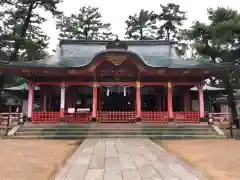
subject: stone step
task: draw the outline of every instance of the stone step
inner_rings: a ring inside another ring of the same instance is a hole
[[[129,135],[104,135],[100,136],[92,135],[51,135],[41,136],[37,136],[31,135],[33,136],[15,136],[11,138],[18,139],[76,139],[95,138],[142,138],[161,139],[219,139],[223,138],[223,137],[215,135],[133,135],[135,136]]]
[[[113,128],[111,129],[128,128],[170,128],[206,128],[210,126],[208,125],[203,125],[197,124],[193,125],[183,124],[174,124],[176,125],[164,124],[159,125],[151,124],[118,124],[120,125],[114,124],[76,124],[25,124],[24,127],[28,127],[47,128],[57,128],[55,127],[64,128],[64,127],[71,128]]]
[[[198,131],[200,130],[192,131],[170,131],[172,130],[166,131],[146,131],[142,130],[138,131],[128,131],[124,130],[112,131],[106,131],[108,130],[102,131],[97,131],[99,130],[93,131],[94,130],[79,131],[73,130],[75,131],[70,130],[66,131],[57,131],[59,130],[47,131],[44,130],[40,131],[21,131],[17,132],[17,135],[22,134],[47,134],[51,133],[58,134],[215,134],[217,133],[211,130],[207,131]]]
[[[211,128],[213,127],[197,128],[187,128],[189,127],[184,128],[172,127],[166,128],[168,127],[162,128],[90,128],[84,127],[86,128],[70,127],[60,127],[62,128],[56,127],[45,127],[47,128],[39,127],[26,127],[22,126],[21,129],[23,131],[27,131],[27,130],[31,131],[42,130],[49,130],[47,131],[54,130],[62,131],[75,130],[98,130],[105,131],[103,130],[114,131],[121,131],[119,130],[134,131],[143,130],[148,131],[159,130],[163,131],[174,130],[184,131],[187,130],[191,131],[200,130],[205,131],[213,129]]]
[[[21,126],[19,130],[13,138],[17,138],[50,139],[67,139],[96,138],[103,137],[101,138],[132,137],[144,137],[160,139],[184,139],[199,138],[197,139],[206,138],[220,138],[210,125],[205,125],[177,125],[169,124],[165,125],[145,124],[80,124],[26,124]]]
[[[180,128],[166,128],[162,129],[158,128],[139,128],[124,128],[120,129],[106,128],[32,128],[20,127],[21,131],[212,131],[212,127],[208,128],[189,128],[184,129]]]

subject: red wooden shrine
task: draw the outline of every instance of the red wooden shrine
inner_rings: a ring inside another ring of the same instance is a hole
[[[84,41],[62,40],[56,57],[31,62],[13,63],[2,66],[0,70],[11,72],[28,80],[28,118],[34,123],[76,123],[107,122],[122,122],[133,123],[137,122],[150,123],[166,123],[170,122],[181,123],[199,123],[204,116],[203,82],[206,78],[211,77],[216,69],[209,64],[202,64],[189,60],[183,60],[174,53],[173,43],[168,41]],[[198,91],[197,106],[193,107],[191,95],[189,89],[194,86],[198,86]],[[33,106],[36,97],[40,101],[40,110],[36,111]],[[40,87],[39,97],[37,97],[34,89],[35,85]]]

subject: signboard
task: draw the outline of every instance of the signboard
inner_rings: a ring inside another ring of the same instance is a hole
[[[68,113],[72,114],[75,113],[75,108],[68,108]]]
[[[78,108],[76,111],[76,113],[85,113],[90,112],[90,109],[88,108]]]

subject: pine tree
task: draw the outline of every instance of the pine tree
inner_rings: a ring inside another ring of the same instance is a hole
[[[72,14],[69,16],[62,16],[58,22],[57,23],[57,28],[60,29],[60,37],[62,38],[75,39],[82,40],[80,39],[99,40],[109,40],[114,38],[114,36],[112,32],[111,31],[111,24],[102,22],[102,16],[97,7],[88,6],[84,6],[79,9],[79,12],[76,14]]]
[[[43,58],[47,55],[46,50],[48,43],[48,37],[41,29],[41,24],[47,20],[39,14],[39,9],[43,10],[46,12],[51,12],[54,17],[57,17],[62,14],[57,8],[57,5],[63,1],[61,0],[6,0],[0,2],[0,36],[1,40],[0,47],[0,53],[1,59],[10,61],[29,60],[34,60]],[[13,79],[9,75],[1,74],[0,79],[0,91],[2,90],[4,83],[9,79]]]
[[[2,12],[3,14],[2,23],[5,28],[5,39],[6,45],[10,46],[11,53],[9,59],[11,61],[15,61],[19,60],[19,52],[23,52],[25,59],[32,60],[35,58],[41,58],[40,54],[44,55],[43,49],[45,49],[47,45],[48,38],[42,31],[40,25],[47,20],[38,13],[37,14],[37,10],[42,9],[51,12],[53,16],[57,17],[62,14],[57,10],[57,6],[62,0],[14,0],[10,1],[10,0],[5,4],[5,8]],[[36,56],[32,54],[39,54]],[[29,49],[31,46],[31,50]]]
[[[237,115],[235,102],[233,98],[234,89],[240,88],[240,77],[239,79],[240,72],[239,68],[240,50],[240,14],[235,10],[227,8],[220,7],[216,9],[208,9],[208,18],[211,23],[207,24],[196,21],[191,28],[187,31],[187,35],[191,40],[195,41],[195,45],[197,52],[201,55],[209,58],[212,63],[223,63],[223,67],[226,63],[228,65],[224,72],[222,69],[218,75],[217,80],[220,80],[221,84],[226,88],[228,97],[228,105],[231,107],[233,120],[239,129],[240,126],[239,121],[235,120]]]
[[[160,13],[159,14],[155,14],[155,18],[157,18],[161,24],[158,31],[158,39],[167,39],[169,40],[170,38],[174,39],[177,37],[179,29],[183,24],[184,20],[186,20],[186,14],[185,12],[180,10],[180,5],[174,4],[175,3],[170,3],[166,5],[160,5],[161,9]]]
[[[144,10],[142,9],[138,14],[130,15],[126,21],[125,22],[127,26],[126,28],[126,32],[125,34],[127,39],[142,40],[146,40],[155,39],[156,37],[156,32],[157,28],[155,24],[155,20],[153,20],[153,11]]]

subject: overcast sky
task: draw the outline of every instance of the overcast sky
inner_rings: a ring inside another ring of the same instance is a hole
[[[103,21],[111,23],[113,33],[117,34],[121,40],[124,38],[125,28],[125,20],[127,19],[128,15],[133,14],[138,12],[142,9],[149,10],[153,10],[157,13],[160,9],[160,4],[174,3],[180,5],[182,10],[187,12],[188,19],[184,26],[189,27],[193,21],[198,20],[203,22],[207,22],[207,16],[206,12],[209,7],[215,8],[218,6],[222,6],[236,9],[236,10],[240,11],[240,1],[236,0],[172,0],[174,1],[166,0],[121,0],[117,1],[111,0],[64,0],[64,3],[59,7],[67,15],[78,12],[79,7],[86,5],[90,5],[98,7],[103,17]],[[49,49],[55,49],[58,43],[58,32],[55,25],[55,20],[51,18],[50,14],[47,14],[48,22],[44,23],[42,27],[51,39]]]

